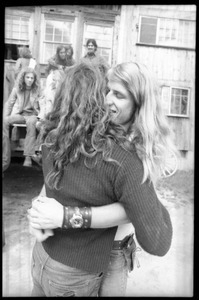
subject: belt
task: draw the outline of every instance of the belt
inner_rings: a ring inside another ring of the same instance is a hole
[[[113,248],[111,249],[116,250],[122,250],[124,246],[123,245],[122,240],[120,241],[114,241]]]
[[[133,235],[135,234],[130,234],[126,236],[125,236],[123,240],[114,241],[113,245],[113,249],[116,250],[121,250],[125,248],[129,248],[130,246],[130,250],[132,248],[131,245],[134,244],[135,244],[135,242],[133,238]],[[136,245],[135,246],[136,248]]]
[[[114,241],[112,250],[123,250],[123,252],[127,265],[129,272],[131,272],[134,268],[135,260],[137,261],[137,265],[139,268],[139,262],[136,256],[136,251],[141,250],[138,246],[137,248],[136,245],[134,238],[133,239],[134,233],[127,236],[122,240],[116,241]]]

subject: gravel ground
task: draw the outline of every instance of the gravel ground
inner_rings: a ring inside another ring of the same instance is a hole
[[[137,255],[141,267],[136,267],[129,275],[127,291],[127,296],[144,296],[150,297],[154,296],[169,297],[189,297],[193,296],[193,241],[194,237],[193,224],[194,208],[193,204],[194,176],[193,172],[185,172],[179,171],[171,177],[160,181],[157,188],[157,191],[161,201],[167,208],[170,213],[173,225],[173,239],[171,247],[168,253],[163,257],[158,257],[150,255],[142,250]],[[26,216],[27,209],[31,204],[31,199],[39,193],[43,184],[43,179],[41,169],[35,165],[31,168],[24,168],[21,161],[12,161],[10,167],[6,170],[3,180],[3,222],[5,237],[5,244],[3,248],[3,296],[8,297],[30,296],[32,285],[30,270],[31,254],[32,247],[34,243],[34,238],[28,233],[28,222]]]

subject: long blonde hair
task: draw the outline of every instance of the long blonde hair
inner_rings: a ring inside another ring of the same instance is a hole
[[[159,89],[157,81],[152,73],[148,70],[146,66],[137,62],[125,62],[127,63],[122,63],[108,71],[108,79],[120,82],[130,93],[135,104],[135,110],[132,117],[132,123],[129,128],[128,132],[129,138],[134,145],[139,156],[143,163],[144,172],[143,181],[144,182],[148,179],[154,183],[156,183],[157,179],[161,176],[166,161],[165,159],[170,151],[171,151],[177,154],[176,148],[172,140],[172,132],[168,124],[162,108],[161,99],[159,93]]]

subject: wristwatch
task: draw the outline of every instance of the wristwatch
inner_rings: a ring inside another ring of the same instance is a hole
[[[83,222],[83,217],[78,207],[73,208],[75,209],[75,211],[69,221],[73,229],[74,228],[81,228],[83,224],[84,220]]]

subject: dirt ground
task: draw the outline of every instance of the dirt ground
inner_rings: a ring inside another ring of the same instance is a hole
[[[194,196],[193,192],[194,188],[194,176],[192,171],[186,172],[178,171],[175,175],[159,182],[157,191],[161,201],[167,208],[171,216],[173,227],[173,239],[171,247],[168,253],[163,257],[158,257],[150,255],[143,250],[138,252],[138,256],[140,267],[135,267],[134,271],[129,274],[127,292],[127,297],[136,296],[150,297],[154,296],[169,297],[193,297],[193,253],[194,231],[193,225],[194,219]],[[3,297],[9,297],[30,296],[32,285],[30,270],[31,257],[31,253],[34,242],[34,238],[29,234],[26,213],[31,204],[31,199],[39,193],[43,184],[43,178],[41,168],[35,164],[32,168],[23,167],[23,161],[19,159],[12,159],[10,167],[5,171],[3,179],[3,224],[5,236],[5,244],[3,247]]]

